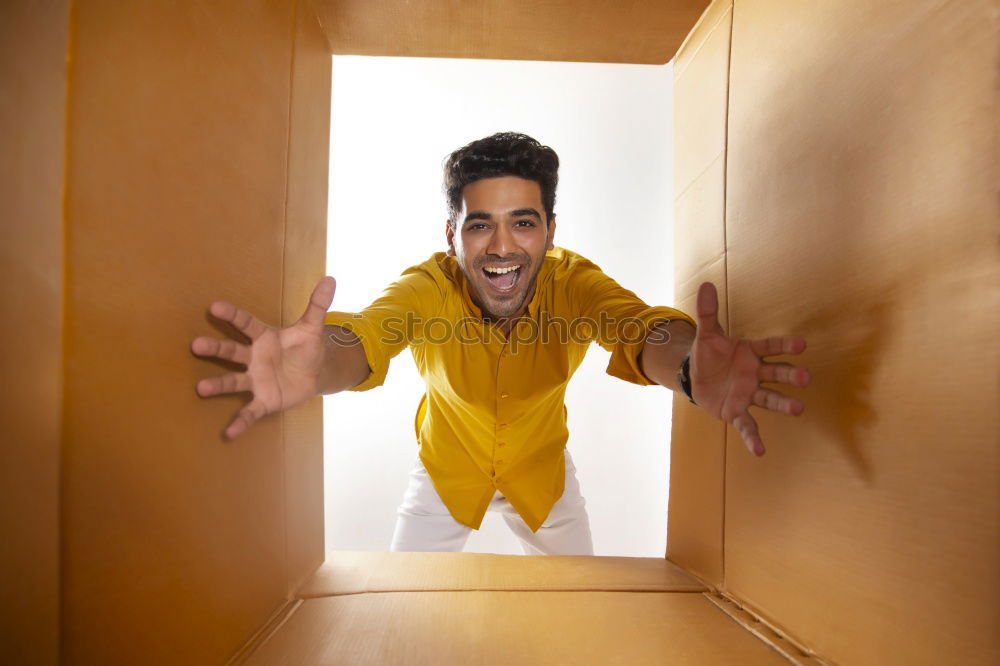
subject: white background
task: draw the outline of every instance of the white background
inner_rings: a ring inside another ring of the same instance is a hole
[[[475,139],[503,130],[521,131],[556,149],[561,161],[555,244],[580,253],[651,305],[673,305],[672,65],[655,66],[336,56],[333,63],[330,193],[327,271],[338,280],[332,310],[360,311],[407,267],[425,261],[432,252],[445,250],[445,200],[441,190],[443,160],[449,152]],[[666,541],[671,394],[665,387],[632,385],[605,374],[609,354],[595,343],[567,389],[569,443],[589,511],[596,555],[664,557]],[[423,386],[408,349],[393,360],[384,386],[365,392],[344,392],[324,399],[326,550],[388,551],[399,505],[417,452],[413,421]],[[521,553],[519,546],[499,515],[490,513],[468,542],[466,552]]]

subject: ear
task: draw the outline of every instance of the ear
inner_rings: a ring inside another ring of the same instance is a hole
[[[448,244],[449,248],[447,254],[451,256],[456,256],[454,245],[454,231],[449,221],[446,220],[446,240]]]
[[[549,220],[547,228],[547,240],[546,251],[554,249],[554,244],[553,240],[556,228],[556,215],[557,214],[553,213]]]

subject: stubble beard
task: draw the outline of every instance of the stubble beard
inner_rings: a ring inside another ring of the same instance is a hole
[[[494,304],[498,305],[500,309],[496,310],[489,310],[481,305],[483,316],[488,319],[501,322],[512,317],[517,314],[528,300],[529,296],[533,294],[535,284],[542,262],[537,262],[530,280],[521,292],[522,296],[514,306],[513,300],[496,301],[488,291],[484,294],[481,290],[488,290],[489,287],[482,287],[475,281],[470,280],[467,274],[466,279],[473,285],[478,299],[483,305]]]

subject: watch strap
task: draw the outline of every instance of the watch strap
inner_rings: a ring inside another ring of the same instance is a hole
[[[690,373],[690,352],[684,358],[678,372],[678,381],[683,391],[691,403],[697,405],[697,403],[693,400]]]

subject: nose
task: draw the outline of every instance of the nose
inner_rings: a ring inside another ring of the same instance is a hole
[[[495,255],[501,258],[506,258],[510,255],[515,254],[517,248],[513,234],[510,228],[506,225],[501,224],[496,227],[494,232],[491,236],[487,249],[487,253]]]

